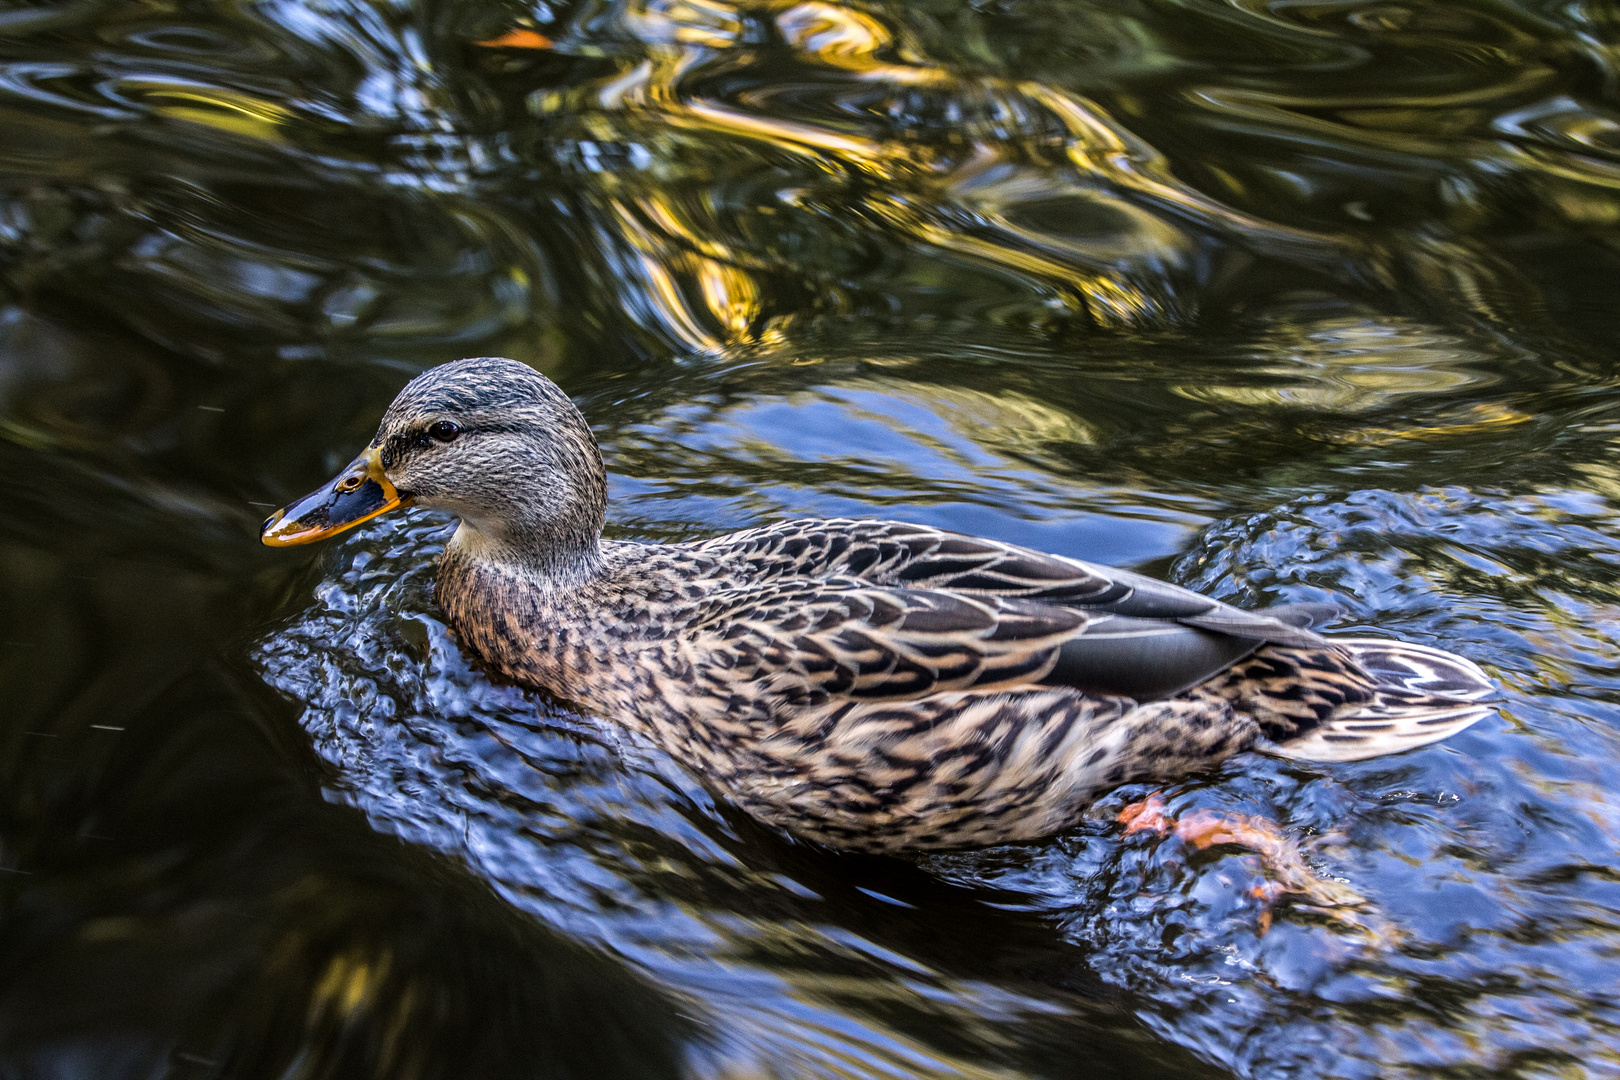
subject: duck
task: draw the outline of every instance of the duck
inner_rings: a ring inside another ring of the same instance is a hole
[[[1338,609],[1297,603],[1250,612],[1150,576],[925,525],[868,519],[794,519],[687,543],[647,543],[603,538],[608,496],[605,466],[589,425],[569,397],[547,376],[515,360],[487,356],[444,363],[411,379],[387,409],[369,446],[330,482],[273,514],[262,526],[261,541],[275,548],[321,541],[402,506],[441,510],[459,519],[436,568],[435,599],[460,643],[496,674],[640,731],[733,805],[790,835],[837,849],[895,855],[1035,841],[1075,826],[1101,797],[1124,784],[1179,781],[1248,751],[1312,762],[1351,762],[1419,747],[1453,735],[1490,712],[1491,680],[1470,660],[1427,646],[1379,637],[1325,637],[1316,629]]]

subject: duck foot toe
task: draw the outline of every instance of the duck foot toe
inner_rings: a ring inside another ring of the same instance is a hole
[[[1167,835],[1175,826],[1175,820],[1166,813],[1162,793],[1154,792],[1145,799],[1128,804],[1116,815],[1116,821],[1125,825],[1125,836],[1150,829],[1161,836]]]
[[[1162,837],[1173,834],[1189,848],[1201,850],[1224,845],[1237,846],[1253,852],[1266,879],[1250,888],[1249,895],[1259,902],[1258,930],[1262,935],[1271,927],[1273,906],[1285,896],[1296,896],[1301,903],[1355,924],[1360,923],[1348,911],[1364,903],[1364,899],[1346,886],[1322,877],[1307,863],[1297,841],[1283,834],[1277,823],[1263,816],[1227,814],[1199,808],[1178,819],[1167,811],[1162,794],[1155,792],[1145,799],[1125,806],[1115,818],[1125,826],[1125,835],[1151,830]]]

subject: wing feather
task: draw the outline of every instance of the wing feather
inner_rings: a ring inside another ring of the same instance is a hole
[[[1099,617],[1062,607],[994,597],[968,597],[945,592],[874,586],[851,578],[722,590],[709,597],[701,624],[693,628],[701,643],[738,680],[765,680],[783,689],[788,682],[861,699],[910,698],[947,690],[1035,684],[1055,666],[1065,642],[1083,633]]]
[[[792,521],[719,538],[701,547],[753,562],[762,576],[849,577],[877,585],[955,593],[966,597],[1020,599],[1103,614],[1173,621],[1194,628],[1251,641],[1291,645],[1320,645],[1322,641],[1296,613],[1286,619],[1236,608],[1180,587],[1142,575],[994,541],[906,523],[834,519]]]
[[[1253,650],[1259,642],[1205,631],[1167,621],[1145,620],[1016,598],[965,595],[942,591],[877,586],[847,578],[725,590],[710,596],[703,620],[692,629],[699,647],[734,685],[773,689],[801,702],[808,695],[840,696],[860,700],[911,699],[939,692],[1060,685],[1144,700],[1162,697],[1207,678]]]

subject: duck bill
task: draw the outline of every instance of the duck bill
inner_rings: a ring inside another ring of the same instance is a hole
[[[410,502],[408,497],[402,497],[384,472],[379,451],[369,447],[329,483],[275,513],[262,526],[261,539],[264,544],[275,547],[303,545],[335,535]]]

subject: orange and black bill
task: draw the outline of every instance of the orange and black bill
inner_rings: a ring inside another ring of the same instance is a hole
[[[334,479],[314,492],[278,511],[264,522],[261,532],[261,541],[268,546],[291,546],[309,543],[337,534],[407,503],[409,498],[402,498],[384,471],[379,451],[369,447]]]

